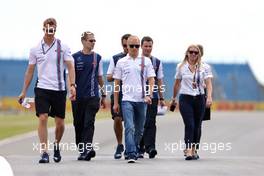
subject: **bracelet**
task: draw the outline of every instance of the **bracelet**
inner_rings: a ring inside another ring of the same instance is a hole
[[[72,87],[72,86],[76,88],[78,86],[74,83],[70,84],[70,87]]]
[[[152,100],[153,97],[149,95],[144,96],[146,97],[150,97]]]
[[[174,99],[172,96],[172,101],[176,101],[176,96]]]

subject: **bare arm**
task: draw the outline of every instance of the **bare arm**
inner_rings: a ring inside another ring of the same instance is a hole
[[[114,81],[113,76],[112,74],[108,74],[107,77],[107,81],[109,82],[113,82]]]
[[[163,86],[163,80],[162,79],[158,79],[158,90],[159,96],[160,98],[164,98],[163,95],[163,88],[162,90]]]
[[[172,100],[170,104],[170,107],[173,109],[170,111],[174,111],[175,108],[177,104],[176,99],[176,97],[179,91],[181,84],[181,80],[180,79],[176,79],[174,83],[173,94]],[[174,106],[174,108],[171,107]]]
[[[165,103],[163,93],[164,92],[163,85],[163,80],[162,79],[158,79],[158,91],[160,99],[160,104],[161,106],[165,106]]]
[[[101,104],[102,108],[106,108],[106,101],[105,100],[106,96],[104,88],[104,83],[103,76],[98,76],[98,80],[100,88],[101,96],[102,96],[101,100]]]
[[[212,102],[212,93],[213,89],[212,84],[212,79],[210,78],[206,79],[205,81],[207,92],[207,97],[206,106],[209,107],[211,106]]]
[[[74,63],[71,61],[65,61],[66,64],[68,69],[68,84],[70,84],[69,88],[70,92],[70,98],[73,102],[76,98],[76,89],[74,85],[75,85],[75,72]]]
[[[155,82],[154,77],[150,77],[148,78],[149,88],[149,96],[145,96],[144,99],[144,101],[148,104],[152,104],[152,99],[151,98],[153,94],[154,82],[154,80]]]
[[[148,78],[149,88],[149,94],[152,98],[153,92],[154,82],[154,80],[155,82],[154,77],[150,77]]]
[[[176,97],[179,91],[181,84],[181,80],[180,79],[176,79],[174,83],[173,93],[173,97],[171,97],[175,100]]]
[[[68,69],[69,81],[70,84],[75,84],[75,72],[74,63],[71,61],[65,61],[66,65]]]
[[[21,101],[25,98],[27,90],[28,90],[28,86],[29,87],[32,80],[35,68],[35,64],[29,64],[25,73],[24,82],[22,90],[18,98],[19,103],[21,103]]]
[[[104,84],[103,76],[98,76],[98,80],[101,92],[102,95],[105,95]]]
[[[115,79],[114,82],[114,105],[113,109],[115,112],[119,112],[119,106],[118,104],[119,100],[118,102],[119,98],[120,86],[120,80],[119,79]]]

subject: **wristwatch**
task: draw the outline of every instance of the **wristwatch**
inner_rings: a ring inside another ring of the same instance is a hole
[[[161,101],[164,101],[164,98],[162,97],[158,99]]]
[[[76,88],[77,88],[77,85],[74,83],[70,84],[70,87],[72,87],[72,86]]]
[[[152,100],[153,97],[149,95],[146,95],[146,97],[150,97]]]
[[[171,101],[172,99],[172,101],[176,101],[176,97],[174,98],[172,97]]]

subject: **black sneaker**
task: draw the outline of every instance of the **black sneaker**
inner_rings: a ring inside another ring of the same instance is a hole
[[[193,156],[188,156],[188,154],[185,158],[185,160],[193,160]]]
[[[47,152],[43,152],[41,156],[41,160],[40,158],[39,163],[49,163],[49,156]]]
[[[80,160],[85,160],[86,154],[84,152],[80,153],[80,154],[77,159],[77,160],[82,161]]]
[[[138,158],[134,155],[130,155],[132,154],[129,155],[127,161],[128,159],[128,163],[135,163],[137,159]]]
[[[137,158],[142,158],[140,159],[144,158],[144,152],[139,152]]]
[[[197,152],[197,150],[195,150],[195,152],[192,157],[193,157],[193,160],[198,160],[200,158]]]
[[[92,159],[90,158],[94,158],[96,156],[96,152],[92,149],[86,153],[84,160],[86,161],[90,161]]]
[[[92,148],[89,153],[90,157],[93,158],[96,156],[96,153],[94,149]]]
[[[114,155],[115,160],[116,159],[120,159],[122,156],[122,152],[124,151],[124,147],[123,144],[118,144],[120,145],[117,145],[116,151]]]
[[[54,153],[53,158],[54,162],[58,163],[59,162],[61,161],[61,158],[59,146],[58,144],[54,144]]]
[[[142,147],[141,147],[138,149],[137,158],[142,158],[140,159],[144,158],[145,149]]]
[[[124,159],[127,160],[128,160],[128,155],[125,149],[124,154]]]
[[[151,159],[155,158],[155,157],[157,154],[157,150],[155,149],[150,149],[149,154],[149,158]]]

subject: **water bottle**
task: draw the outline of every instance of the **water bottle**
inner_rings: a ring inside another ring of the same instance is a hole
[[[171,104],[170,109],[171,112],[175,112],[173,111],[175,110],[177,103],[175,102]]]
[[[29,104],[34,102],[34,98],[32,98],[26,97],[26,99],[25,97],[21,103],[22,107],[26,108],[27,109],[28,109],[32,106]]]

